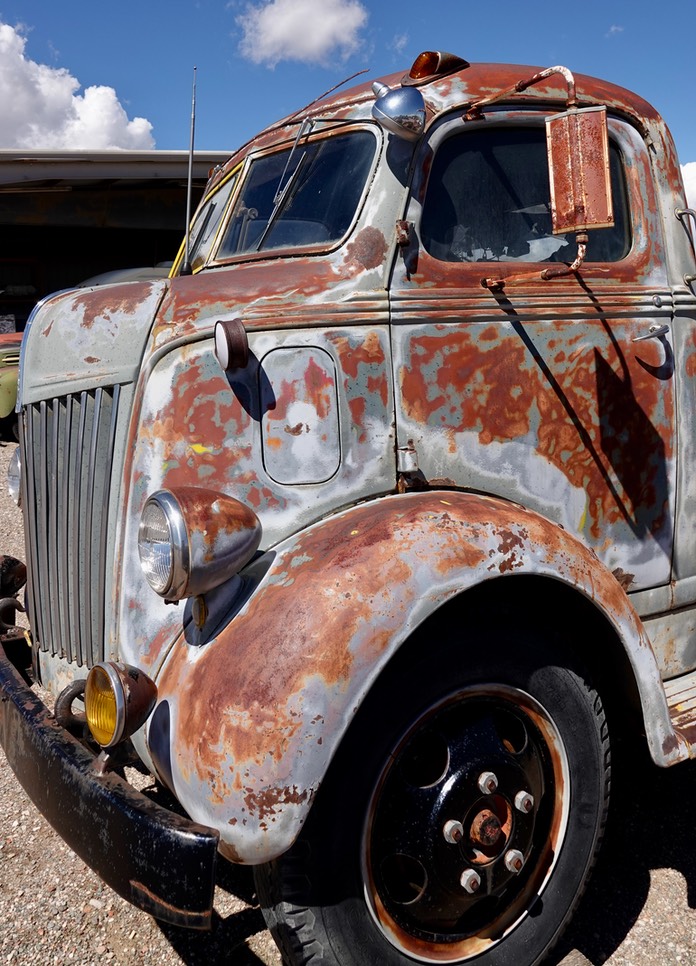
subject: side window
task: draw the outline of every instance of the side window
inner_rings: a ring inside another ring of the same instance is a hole
[[[237,180],[237,176],[235,172],[212,194],[206,199],[197,212],[192,225],[190,236],[190,258],[194,271],[204,263],[223,215],[225,207]]]
[[[428,182],[421,223],[421,238],[426,251],[440,260],[454,262],[506,261],[533,262],[571,261],[576,257],[575,235],[552,235],[545,133],[542,128],[494,128],[454,135],[442,143],[435,156]],[[587,261],[617,261],[625,257],[631,247],[627,201],[620,151],[610,143],[610,162],[615,221],[613,228],[595,230],[589,233]]]

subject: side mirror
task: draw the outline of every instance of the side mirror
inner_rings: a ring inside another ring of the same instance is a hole
[[[372,115],[385,129],[402,138],[413,141],[418,140],[425,128],[426,115],[424,99],[420,91],[412,87],[403,87],[391,89],[386,85],[377,82],[373,83],[373,91],[378,98],[372,108]]]
[[[547,147],[553,230],[553,234],[577,233],[596,228],[613,227],[614,221],[610,177],[606,111],[604,106],[576,109],[546,118]]]

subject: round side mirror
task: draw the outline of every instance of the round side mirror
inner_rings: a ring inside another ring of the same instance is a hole
[[[423,97],[420,91],[412,87],[404,87],[392,89],[376,81],[373,85],[373,90],[377,97],[372,109],[372,114],[382,127],[399,137],[414,141],[418,139],[424,131],[426,118],[425,105]]]

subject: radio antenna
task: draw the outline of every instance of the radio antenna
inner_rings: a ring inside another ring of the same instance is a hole
[[[192,267],[190,261],[190,230],[192,199],[193,164],[195,129],[196,89],[196,77],[197,67],[194,65],[193,72],[192,99],[190,133],[190,140],[188,164],[187,193],[184,260],[179,275],[192,275]]]

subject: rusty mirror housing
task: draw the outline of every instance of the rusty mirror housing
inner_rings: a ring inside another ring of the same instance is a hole
[[[595,228],[612,227],[614,222],[610,176],[606,109],[603,105],[573,110],[546,118],[547,152],[551,197],[553,233],[582,232]]]

